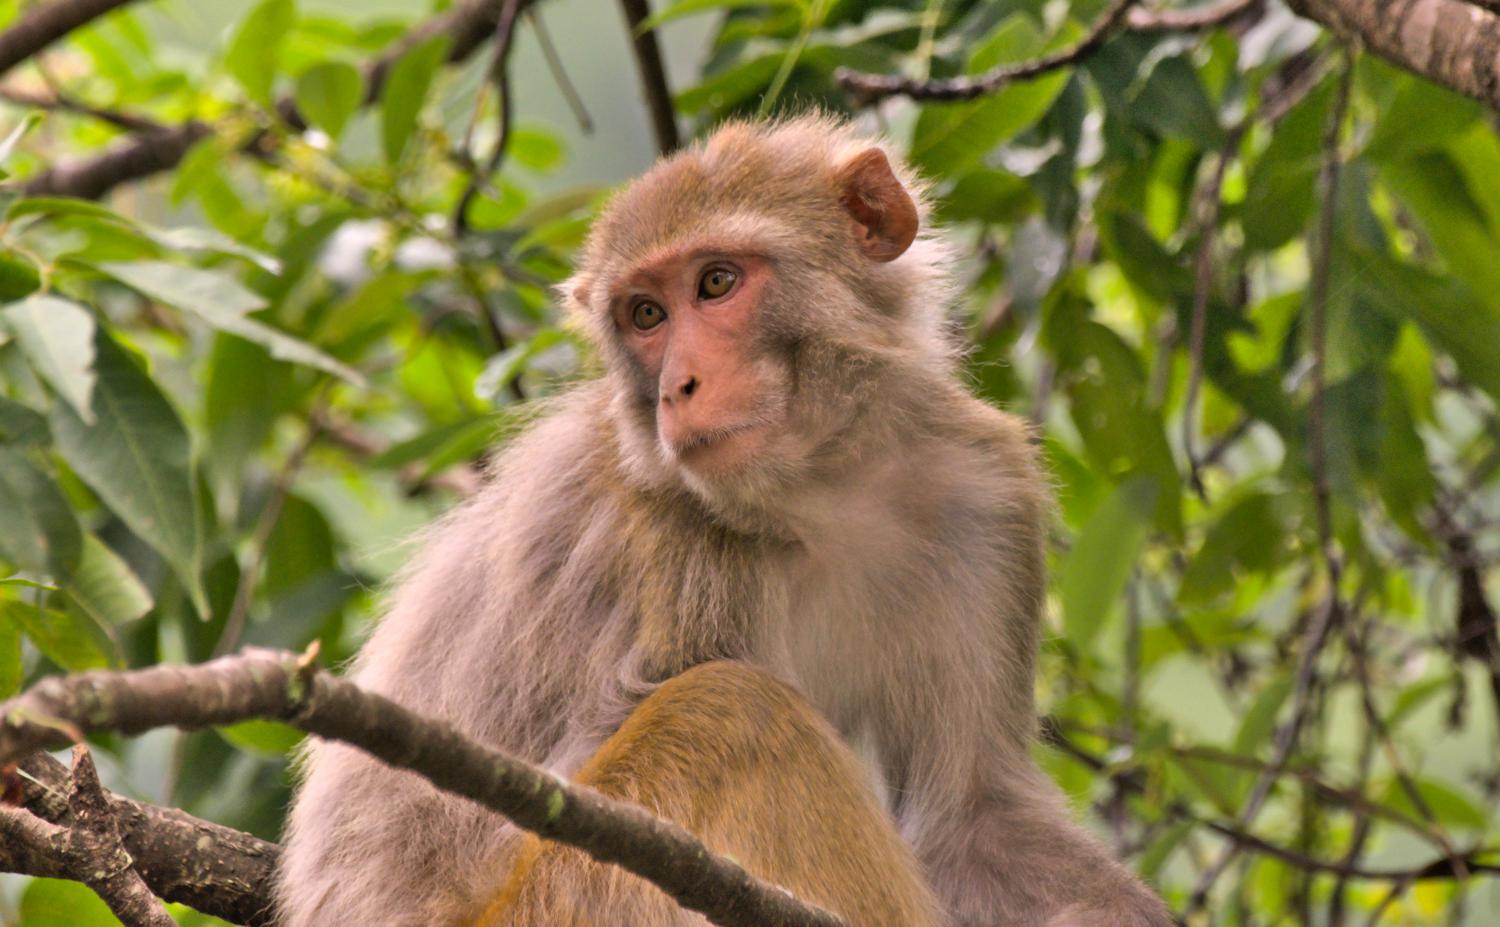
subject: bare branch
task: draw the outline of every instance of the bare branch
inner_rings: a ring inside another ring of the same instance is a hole
[[[1488,1],[1477,5],[1459,0],[1288,0],[1288,5],[1298,13],[1346,37],[1357,39],[1364,48],[1407,70],[1500,110],[1500,4]]]
[[[680,143],[671,91],[654,30],[642,30],[642,25],[650,16],[649,0],[622,0],[622,6],[632,40],[644,96],[651,115],[658,150],[661,155],[670,154],[678,148]]]
[[[0,35],[0,76],[69,33],[118,8],[128,5],[134,0],[60,0],[31,9]]]
[[[452,223],[455,236],[462,237],[468,229],[467,213],[470,205],[482,186],[488,183],[502,163],[508,146],[513,118],[513,106],[508,75],[509,57],[523,4],[522,0],[504,0],[495,29],[493,53],[487,71],[488,80],[495,86],[498,98],[498,125],[496,138],[491,151],[482,168],[471,170],[468,182],[455,207]],[[472,160],[472,138],[484,100],[482,89],[475,100],[475,111],[464,137],[462,148],[464,159]],[[493,315],[488,318],[493,325]],[[503,345],[504,339],[496,339]]]
[[[25,180],[22,185],[23,192],[32,196],[72,196],[90,199],[100,198],[120,184],[143,178],[175,167],[196,143],[211,134],[209,126],[196,120],[166,130],[140,133],[92,158],[60,164]]]
[[[1157,10],[1135,7],[1128,12],[1126,24],[1130,31],[1146,33],[1157,32],[1189,32],[1205,30],[1228,24],[1254,10],[1265,7],[1265,0],[1227,0],[1216,5],[1204,5],[1187,8],[1174,8]]]
[[[157,896],[233,922],[258,927],[271,927],[269,883],[280,851],[276,845],[239,831],[199,819],[182,811],[143,803],[106,792],[111,812],[137,871]],[[19,765],[24,775],[17,777],[24,808],[40,819],[65,828],[74,820],[67,799],[69,771],[47,753],[33,753]],[[56,868],[38,869],[38,860],[26,856],[27,845],[10,840],[0,852],[0,870],[43,876],[58,876]]]
[[[617,864],[660,887],[679,904],[724,927],[842,927],[842,920],[756,879],[736,863],[715,855],[684,829],[634,806],[566,782],[538,767],[475,743],[448,723],[418,715],[391,701],[314,667],[312,656],[268,651],[251,651],[192,667],[157,667],[125,672],[98,672],[46,679],[23,694],[0,705],[0,766],[39,749],[65,744],[81,732],[107,730],[134,733],[165,725],[196,728],[255,718],[278,719],[325,738],[349,743],[396,767],[418,772],[439,787],[501,813],[537,835],[578,847],[599,861]]]
[[[75,823],[70,829],[72,861],[77,877],[95,891],[117,917],[128,927],[175,927],[175,922],[138,873],[131,856],[124,846],[110,806],[87,746],[78,743],[73,750],[73,767],[68,801]]]

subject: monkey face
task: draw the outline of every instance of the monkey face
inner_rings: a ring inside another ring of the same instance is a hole
[[[931,252],[903,262],[919,232],[920,210],[911,186],[882,150],[825,120],[816,117],[764,126],[728,124],[703,143],[663,161],[617,195],[596,222],[577,273],[560,291],[603,351],[609,366],[615,419],[632,473],[655,484],[675,477],[702,496],[752,505],[788,498],[787,489],[827,468],[854,409],[873,406],[870,371],[897,357],[936,357],[927,319],[940,317],[941,301],[926,298],[941,289]]]
[[[767,290],[774,274],[772,261],[748,243],[697,241],[689,247],[669,247],[639,262],[613,285],[609,309],[614,333],[643,405],[650,405],[661,455],[703,480],[736,475],[769,453],[785,423],[786,365],[778,362],[762,336]]]

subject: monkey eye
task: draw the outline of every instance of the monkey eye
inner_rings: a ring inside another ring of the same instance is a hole
[[[660,305],[654,302],[644,300],[635,304],[632,311],[632,321],[636,329],[642,331],[647,331],[654,328],[666,319],[666,312]]]
[[[700,277],[698,299],[713,299],[721,297],[732,289],[737,280],[737,275],[732,271],[722,268],[711,268]]]

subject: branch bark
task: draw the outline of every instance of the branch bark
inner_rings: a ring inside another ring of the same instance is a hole
[[[118,8],[128,5],[134,0],[60,0],[33,9],[0,34],[0,76],[69,33]]]
[[[156,896],[235,923],[261,927],[272,927],[269,886],[279,854],[277,845],[231,828],[198,819],[182,811],[139,802],[106,792],[108,803],[126,850],[133,856],[136,869]],[[74,823],[66,798],[69,777],[67,769],[45,752],[28,755],[19,765],[25,776],[18,778],[22,808],[41,820],[64,828]],[[56,870],[42,871],[24,854],[25,845],[13,842],[0,849],[0,870],[42,876],[57,876]]]
[[[110,730],[131,734],[166,725],[196,728],[255,718],[278,719],[319,736],[352,744],[393,766],[417,772],[437,786],[488,807],[538,835],[578,847],[602,862],[614,863],[660,887],[679,904],[724,927],[842,927],[843,920],[756,879],[736,863],[715,855],[684,829],[636,807],[568,783],[538,767],[476,743],[445,722],[424,717],[314,667],[311,656],[269,651],[251,651],[192,667],[160,667],[124,672],[98,672],[48,679],[0,706],[0,766],[39,750],[64,745],[91,731]]]
[[[1357,39],[1363,46],[1391,63],[1500,110],[1500,16],[1495,3],[1474,4],[1455,0],[1288,0],[1288,5],[1298,14],[1316,21],[1339,34]]]

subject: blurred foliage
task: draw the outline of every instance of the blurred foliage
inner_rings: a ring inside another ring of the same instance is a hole
[[[932,183],[938,216],[963,248],[963,298],[952,314],[976,392],[1037,422],[1059,492],[1052,617],[1040,688],[1053,739],[1042,762],[1179,911],[1237,831],[1285,852],[1242,851],[1212,886],[1206,923],[1325,924],[1336,905],[1361,924],[1496,923],[1500,894],[1490,880],[1338,879],[1336,867],[1397,873],[1500,842],[1499,647],[1491,603],[1500,591],[1500,141],[1493,112],[1366,56],[1355,59],[1336,152],[1343,167],[1332,199],[1318,181],[1344,66],[1329,37],[1274,3],[1230,32],[1119,34],[1075,67],[960,103],[891,101],[858,117],[894,136]],[[6,85],[166,125],[199,118],[214,127],[173,170],[96,202],[24,195],[24,180],[69,159],[96,155],[131,131],[77,106],[4,106],[0,244],[0,697],[50,672],[204,659],[249,643],[299,649],[318,638],[330,664],[353,653],[406,533],[451,504],[468,471],[521,420],[525,402],[559,390],[589,364],[550,301],[605,189],[558,184],[570,155],[559,124],[517,119],[500,172],[482,184],[462,230],[451,220],[474,163],[454,152],[494,141],[495,94],[481,91],[488,51],[446,68],[447,38],[418,42],[397,60],[369,106],[366,63],[429,12],[416,6],[371,14],[261,0],[196,55],[158,54],[160,22],[131,7],[99,21],[6,78]],[[713,18],[700,75],[678,74],[677,110],[699,132],[725,117],[851,106],[835,80],[839,68],[943,78],[1032,58],[1075,42],[1105,5],[1099,1],[681,0],[657,4],[657,24]],[[258,722],[209,733],[102,739],[100,757],[115,788],[274,838],[287,795],[288,729]],[[13,884],[11,924],[113,924],[83,887],[42,880]],[[1326,355],[1316,364],[1309,285],[1326,278]],[[1271,786],[1263,811],[1242,820],[1259,779]],[[1329,536],[1319,534],[1318,476],[1328,488]],[[1307,657],[1328,606],[1336,605],[1326,644]],[[1326,208],[1334,232],[1324,261],[1316,230]],[[310,129],[290,126],[278,101],[294,101]],[[1192,350],[1195,303],[1203,308],[1201,352]]]

